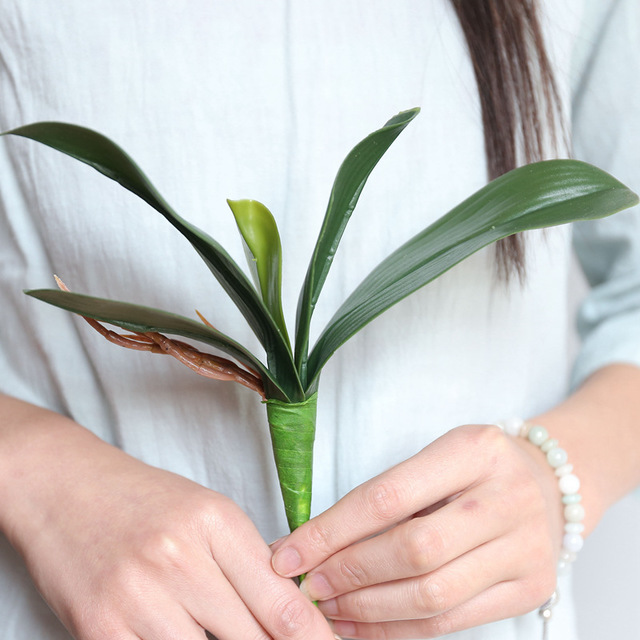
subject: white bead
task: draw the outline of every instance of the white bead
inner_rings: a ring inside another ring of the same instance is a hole
[[[564,509],[564,516],[566,521],[575,523],[582,522],[585,516],[585,510],[582,504],[578,503],[566,505]]]
[[[563,538],[563,547],[568,550],[576,553],[580,551],[583,547],[584,541],[581,535],[576,533],[566,533]]]
[[[568,459],[568,455],[566,451],[558,447],[554,447],[547,452],[547,461],[553,468],[557,468],[562,466],[566,463]]]
[[[555,474],[559,477],[571,473],[573,470],[573,464],[568,463],[570,464],[565,464],[555,469]]]
[[[562,494],[570,494],[577,493],[580,488],[580,482],[579,478],[575,475],[573,473],[564,475],[559,478],[559,488]]]
[[[566,562],[570,563],[574,562],[577,558],[577,553],[568,550],[562,547],[560,555],[560,559]]]
[[[542,445],[548,438],[548,432],[544,427],[536,425],[531,427],[529,431],[527,436],[530,442],[535,445],[538,446]]]
[[[570,572],[572,564],[575,560],[584,543],[582,535],[585,529],[583,522],[585,515],[584,507],[580,503],[581,498],[579,494],[580,480],[573,472],[574,466],[568,462],[568,453],[559,447],[558,441],[554,438],[550,438],[546,429],[539,425],[529,425],[516,418],[501,421],[498,425],[511,435],[520,435],[527,438],[531,443],[539,447],[546,454],[549,465],[553,468],[558,480],[559,489],[563,496],[565,523],[565,531],[562,548],[557,569],[558,575],[565,575]]]
[[[524,422],[521,418],[513,417],[499,421],[498,424],[506,433],[512,436],[516,437],[520,435],[521,430],[524,425]]]

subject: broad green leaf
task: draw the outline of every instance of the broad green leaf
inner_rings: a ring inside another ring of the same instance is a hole
[[[234,216],[242,237],[247,261],[256,285],[261,294],[262,299],[281,332],[288,342],[288,335],[283,315],[281,295],[282,265],[282,250],[280,237],[274,217],[266,206],[255,200],[241,200],[235,201],[227,200]]]
[[[247,349],[226,335],[204,324],[182,316],[157,309],[129,303],[99,298],[76,293],[51,289],[27,290],[28,295],[63,309],[135,332],[157,332],[177,335],[205,343],[228,354],[246,366],[259,373],[264,383],[267,396],[284,400],[288,397],[265,366]]]
[[[401,113],[392,118],[380,129],[372,133],[354,147],[342,164],[336,176],[323,222],[308,269],[298,303],[296,323],[296,345],[295,362],[302,380],[306,379],[305,375],[311,317],[346,226],[369,176],[378,162],[396,138],[420,111],[415,108]]]
[[[241,312],[265,349],[270,370],[280,384],[296,397],[300,397],[300,385],[287,342],[265,307],[250,281],[223,248],[210,236],[185,220],[172,209],[129,155],[106,137],[92,130],[74,125],[56,122],[41,122],[24,126],[5,133],[21,136],[42,143],[83,162],[115,181],[141,198],[165,217],[193,246]]]
[[[307,389],[312,391],[321,369],[335,350],[382,312],[440,275],[479,249],[499,239],[522,231],[607,216],[637,203],[638,197],[610,175],[586,163],[570,160],[550,160],[515,169],[490,183],[403,245],[375,268],[340,307],[319,338],[309,358]]]

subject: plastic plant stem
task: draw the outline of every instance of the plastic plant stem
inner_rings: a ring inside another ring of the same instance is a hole
[[[317,393],[303,401],[298,403],[288,403],[272,399],[266,401],[267,412],[274,455],[288,523],[291,531],[310,519],[313,449],[315,434],[317,399]]]

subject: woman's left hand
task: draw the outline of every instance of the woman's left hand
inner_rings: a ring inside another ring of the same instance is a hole
[[[386,638],[433,637],[532,611],[548,599],[556,586],[556,567],[564,525],[556,477],[539,450],[524,439],[507,436],[497,426],[473,425],[455,428],[411,458],[351,491],[338,503],[274,545],[273,567],[284,577],[307,573],[302,588],[334,624],[334,632],[351,638]]]

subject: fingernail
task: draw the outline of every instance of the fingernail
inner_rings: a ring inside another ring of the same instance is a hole
[[[301,556],[295,548],[289,546],[285,546],[277,550],[272,559],[272,566],[277,573],[284,577],[293,577],[298,575],[297,569],[301,566],[302,562]]]
[[[353,622],[345,621],[334,621],[334,628],[341,636],[349,638],[355,637],[356,633],[356,626]]]
[[[300,588],[312,601],[325,599],[333,595],[333,589],[332,587],[324,575],[320,573],[316,573],[309,575],[301,582]]]
[[[274,553],[284,542],[288,536],[283,536],[270,543],[270,545],[269,546]]]
[[[330,617],[338,614],[338,607],[337,602],[335,598],[327,600],[318,602],[317,605],[320,610],[325,616]]]
[[[313,573],[305,578],[300,585],[301,591],[311,600],[323,600],[333,595],[333,588],[329,583],[322,573]]]

